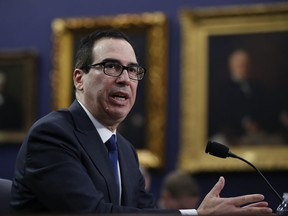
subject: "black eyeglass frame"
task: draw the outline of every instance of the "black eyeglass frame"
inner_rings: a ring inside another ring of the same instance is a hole
[[[146,71],[147,70],[143,67],[138,65],[129,66],[125,66],[119,63],[113,62],[99,62],[101,63],[91,64],[93,65],[88,65],[88,68],[95,68],[97,66],[101,66],[103,67],[103,71],[105,75],[115,77],[120,77],[124,70],[127,70],[129,78],[133,80],[139,81],[143,79],[145,75]],[[115,75],[107,74],[105,70],[105,65],[109,63],[109,64],[113,64],[121,66],[122,69],[119,75]],[[130,77],[129,68],[131,68],[132,67],[136,67],[138,68],[137,77],[141,76],[140,77],[140,79],[136,79],[132,77]],[[142,69],[142,72],[140,72],[138,71]]]

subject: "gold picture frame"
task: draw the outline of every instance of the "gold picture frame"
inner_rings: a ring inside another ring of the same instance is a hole
[[[53,62],[52,85],[52,91],[53,109],[64,108],[69,106],[73,99],[72,73],[75,50],[75,45],[80,37],[95,30],[111,28],[116,28],[122,31],[128,35],[137,38],[134,40],[140,40],[135,44],[141,47],[140,58],[148,72],[144,80],[139,83],[141,90],[138,87],[138,92],[143,90],[144,103],[142,108],[145,116],[144,122],[146,127],[140,133],[144,134],[143,142],[143,146],[136,148],[139,156],[140,163],[144,166],[150,168],[161,168],[164,162],[164,148],[166,141],[166,106],[167,94],[166,90],[167,86],[167,21],[166,15],[158,11],[153,13],[133,14],[121,14],[113,16],[88,17],[56,19],[52,22],[53,38]],[[137,106],[137,99],[135,104]]]
[[[28,130],[35,120],[35,107],[36,73],[37,55],[34,50],[4,50],[0,52],[0,93],[1,97],[0,108],[0,144],[18,144],[22,142]]]
[[[242,45],[238,38],[247,40],[248,36],[253,38],[255,44],[262,39],[263,35],[267,37],[275,34],[277,36],[285,34],[286,40],[281,41],[287,48],[288,16],[288,4],[281,4],[240,6],[213,8],[186,9],[181,11],[180,16],[182,39],[182,51],[181,104],[181,136],[180,155],[178,165],[180,169],[188,170],[193,172],[208,171],[230,171],[251,169],[250,167],[238,160],[233,159],[225,160],[213,157],[205,153],[206,144],[209,139],[208,128],[211,122],[210,115],[211,108],[214,104],[210,100],[212,77],[217,77],[218,71],[212,74],[212,61],[221,64],[221,56],[229,47],[229,40],[233,42],[233,46]],[[243,145],[229,147],[234,153],[246,159],[254,164],[261,169],[267,170],[284,169],[288,169],[288,141],[274,145],[267,145],[267,144],[251,146]],[[284,78],[279,75],[278,79],[286,79],[286,84],[288,80],[286,74]],[[260,55],[263,49],[254,51]],[[269,46],[270,41],[266,40],[265,46]],[[221,40],[222,46],[216,43]],[[253,47],[250,40],[248,44]],[[265,60],[261,59],[264,66]],[[217,83],[216,88],[221,87]],[[286,97],[284,93],[282,98]],[[276,70],[270,73],[275,73]]]

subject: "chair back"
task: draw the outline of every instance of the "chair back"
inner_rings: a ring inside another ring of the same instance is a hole
[[[0,177],[0,215],[5,214],[11,213],[10,212],[10,199],[11,193],[12,181],[7,179],[1,179]]]

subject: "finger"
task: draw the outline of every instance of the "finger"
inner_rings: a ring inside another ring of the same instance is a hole
[[[218,181],[211,190],[210,189],[209,195],[218,197],[220,193],[224,187],[225,183],[225,181],[224,177],[221,176]]]
[[[243,207],[243,208],[254,207],[268,207],[268,202],[256,202],[258,203],[254,203],[244,206]]]
[[[241,215],[254,215],[252,216],[259,215],[273,215],[273,210],[271,208],[265,207],[251,207],[247,208],[241,208],[240,213],[241,211]]]
[[[236,206],[240,206],[251,203],[262,201],[264,198],[264,196],[260,194],[252,194],[250,195],[245,195],[232,198],[230,198],[234,201],[232,201]]]

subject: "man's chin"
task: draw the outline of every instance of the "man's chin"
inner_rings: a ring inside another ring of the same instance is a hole
[[[117,111],[119,112],[110,112],[109,116],[115,121],[120,123],[125,119],[128,114],[128,112],[121,112]]]

